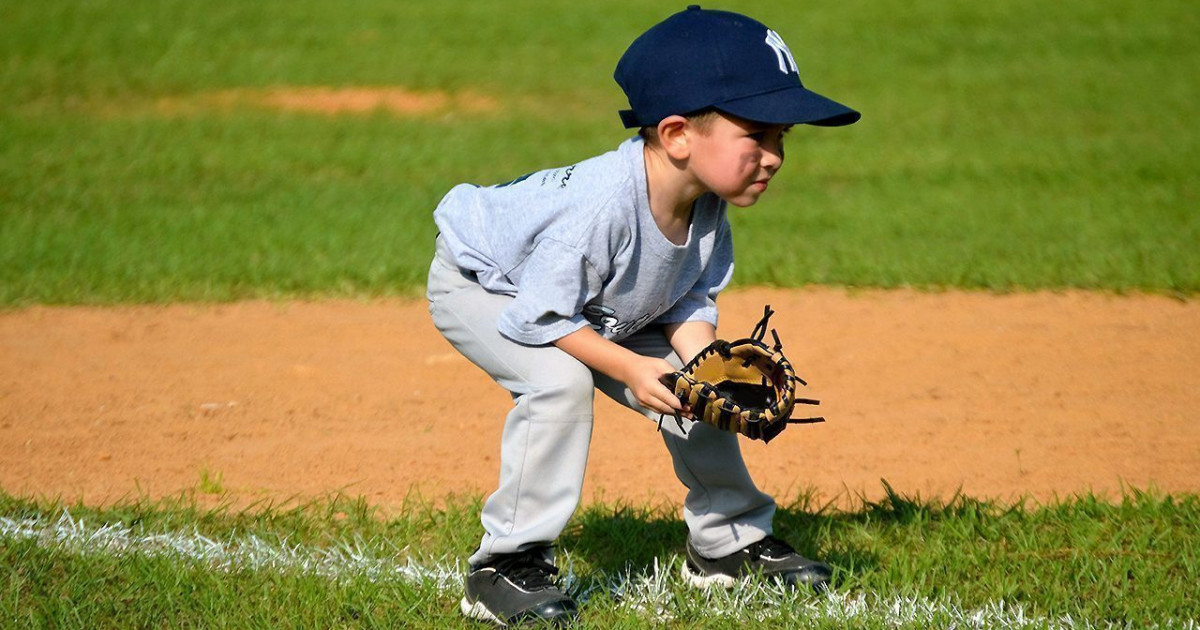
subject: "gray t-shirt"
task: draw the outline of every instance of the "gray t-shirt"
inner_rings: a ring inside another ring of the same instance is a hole
[[[679,247],[668,240],[657,227],[649,208],[642,141],[633,137],[615,150],[570,166],[536,172],[491,188],[462,183],[448,192],[433,214],[444,242],[459,267],[474,274],[486,290],[516,297],[497,321],[498,330],[508,338],[530,345],[548,344],[589,324],[606,338],[617,341],[650,324],[704,321],[717,325],[716,296],[731,280],[734,255],[725,202],[709,193],[695,201],[687,243]]]

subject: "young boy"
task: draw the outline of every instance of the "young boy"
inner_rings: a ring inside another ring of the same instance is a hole
[[[514,402],[502,431],[500,484],[482,508],[483,539],[470,560],[461,609],[468,616],[501,624],[569,620],[578,613],[575,602],[555,584],[552,547],[579,502],[592,428],[595,389],[657,422],[662,414],[687,413],[658,377],[675,370],[715,339],[717,295],[730,281],[734,261],[726,205],[753,206],[783,162],[783,135],[794,124],[837,126],[857,122],[860,113],[803,88],[791,52],[775,32],[747,16],[691,6],[650,29],[631,44],[614,73],[632,108],[619,113],[626,127],[641,131],[609,153],[570,166],[538,172],[493,187],[456,186],[433,213],[440,232],[427,286],[433,322],[452,345],[511,393]],[[661,434],[679,479],[687,488],[683,513],[688,528],[686,574],[693,585],[728,584],[748,575],[766,575],[797,587],[824,589],[831,574],[828,565],[804,558],[771,534],[775,502],[756,488],[743,462],[736,436],[704,424],[665,422]],[[657,425],[646,424],[647,439]]]

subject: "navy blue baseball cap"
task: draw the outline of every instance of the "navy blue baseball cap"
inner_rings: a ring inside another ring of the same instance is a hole
[[[859,112],[807,89],[802,83],[792,53],[777,33],[754,19],[732,12],[702,9],[693,4],[649,29],[632,43],[617,64],[614,77],[627,96],[631,108],[619,113],[626,128],[654,126],[667,116],[688,114],[711,108],[751,121],[772,124],[807,124],[823,126],[840,126],[854,123],[862,116]]]

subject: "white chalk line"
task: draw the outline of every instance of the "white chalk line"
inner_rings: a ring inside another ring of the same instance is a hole
[[[244,569],[315,574],[331,578],[361,576],[374,580],[399,580],[431,584],[449,595],[457,595],[462,589],[463,566],[446,560],[426,567],[408,560],[397,562],[398,548],[384,549],[357,539],[326,548],[266,540],[252,534],[218,541],[194,531],[186,532],[149,532],[120,524],[90,524],[64,511],[56,517],[42,516],[18,519],[0,517],[0,539],[30,540],[42,547],[83,554],[140,555],[150,557],[175,557],[204,563],[222,570]],[[738,618],[755,617],[770,619],[785,601],[790,615],[801,620],[870,623],[886,625],[958,628],[1044,628],[1050,630],[1107,628],[1113,626],[1065,617],[1053,619],[1032,615],[1020,603],[998,602],[970,610],[951,602],[912,597],[887,597],[833,592],[819,597],[800,596],[769,584],[749,583],[730,590],[712,590],[696,603],[709,616]],[[582,602],[605,591],[623,606],[660,620],[670,619],[669,602],[674,602],[681,583],[678,559],[664,565],[657,562],[645,572],[580,579],[570,568],[569,556],[564,563],[564,586]],[[1165,620],[1158,627],[1200,630],[1197,620]]]

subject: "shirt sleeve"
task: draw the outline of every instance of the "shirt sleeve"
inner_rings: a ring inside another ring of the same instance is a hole
[[[598,272],[582,252],[558,241],[546,238],[541,240],[521,267],[517,293],[512,303],[502,311],[497,326],[500,333],[512,340],[529,345],[545,345],[591,324],[582,314],[583,307],[602,290],[602,281]]]
[[[718,319],[716,300],[718,294],[728,285],[732,278],[734,265],[733,246],[729,223],[723,220],[719,223],[716,231],[714,249],[696,283],[666,312],[655,321],[660,324],[680,323],[692,321],[701,321],[709,323],[716,327]]]

